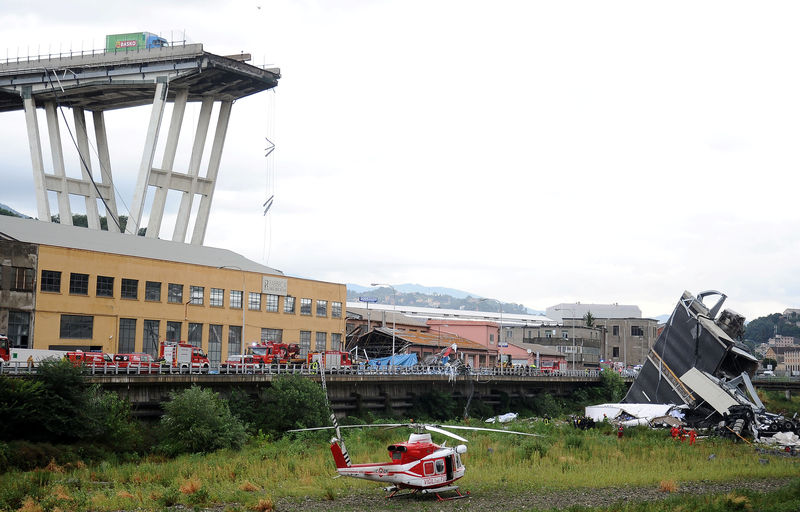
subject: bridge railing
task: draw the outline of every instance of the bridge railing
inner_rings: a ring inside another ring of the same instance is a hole
[[[124,368],[113,364],[85,366],[83,371],[89,375],[179,375],[183,374],[226,375],[318,375],[322,370],[328,375],[395,375],[399,376],[418,375],[436,375],[457,376],[462,375],[482,377],[509,376],[536,377],[572,377],[595,378],[601,374],[598,370],[546,370],[524,366],[506,367],[480,367],[476,368],[417,365],[413,366],[380,366],[358,365],[323,368],[318,366],[303,364],[243,365],[220,365],[185,367],[179,368],[166,365],[144,365],[130,364]],[[0,364],[0,374],[17,376],[37,374],[38,363],[29,364],[21,361],[14,361]]]

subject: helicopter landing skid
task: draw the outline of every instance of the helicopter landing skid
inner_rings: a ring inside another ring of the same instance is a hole
[[[461,493],[458,486],[449,486],[432,489],[416,489],[410,492],[398,494],[401,489],[396,487],[388,487],[384,489],[391,492],[386,497],[387,499],[392,498],[405,497],[412,496],[416,494],[434,494],[438,501],[447,501],[464,498],[468,498],[470,494],[468,491],[464,494]],[[442,496],[442,493],[448,492],[453,491],[457,494],[453,496]]]

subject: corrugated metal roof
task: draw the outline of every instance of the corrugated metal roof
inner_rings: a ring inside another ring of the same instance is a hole
[[[19,241],[49,246],[70,248],[91,251],[213,267],[237,267],[244,271],[278,275],[284,275],[281,271],[254,262],[230,250],[218,248],[194,245],[164,240],[58,224],[31,219],[22,219],[6,216],[0,216],[0,237],[4,236]]]
[[[427,319],[447,320],[452,319],[488,321],[499,322],[501,315],[503,325],[523,325],[527,326],[556,325],[557,322],[545,316],[539,315],[512,314],[495,312],[486,312],[480,311],[416,307],[412,306],[384,304],[377,303],[370,305],[370,311],[390,311],[395,310],[398,314],[402,313],[410,317],[417,317]],[[347,302],[347,309],[363,308],[363,303],[357,302]]]
[[[401,331],[398,330],[395,334],[396,338],[401,339],[414,345],[421,345],[444,348],[455,343],[459,349],[465,349],[481,351],[488,351],[487,347],[465,338],[450,333],[442,332],[440,336],[440,333]],[[376,329],[390,336],[391,336],[391,329]]]
[[[405,315],[399,312],[394,313],[392,310],[381,310],[353,307],[347,306],[347,313],[354,313],[360,316],[364,320],[369,319],[373,323],[381,323],[385,319],[386,325],[390,327],[394,318],[394,323],[398,324],[425,327],[427,324],[426,319],[422,318]]]

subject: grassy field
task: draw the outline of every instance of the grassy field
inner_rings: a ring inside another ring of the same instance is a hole
[[[188,507],[227,510],[270,510],[278,500],[308,498],[334,501],[343,496],[375,490],[377,484],[347,478],[331,479],[335,472],[327,441],[330,433],[315,433],[277,440],[255,439],[240,451],[220,451],[211,454],[184,456],[169,460],[151,456],[129,463],[104,462],[90,467],[80,463],[64,468],[53,464],[37,471],[5,473],[0,479],[0,509],[33,511],[70,510],[159,510],[178,504]],[[519,421],[510,428],[542,434],[540,438],[484,433],[469,434],[468,452],[464,457],[468,474],[459,482],[473,493],[488,492],[544,491],[623,486],[676,486],[689,481],[715,482],[800,476],[800,459],[759,453],[749,445],[712,437],[702,438],[693,446],[672,440],[666,431],[642,428],[628,429],[620,440],[608,424],[583,432],[567,424],[546,424],[540,421]],[[356,431],[348,431],[345,437],[353,462],[388,461],[386,446],[404,439],[409,433],[401,429]]]

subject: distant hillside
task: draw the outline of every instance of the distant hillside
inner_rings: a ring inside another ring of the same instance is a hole
[[[499,304],[493,300],[480,301],[481,297],[475,296],[463,291],[438,287],[427,287],[420,285],[407,284],[395,286],[396,292],[396,300],[398,305],[433,308],[495,312],[501,311]],[[388,287],[370,288],[357,285],[347,284],[347,301],[357,302],[359,297],[364,296],[373,297],[383,304],[392,304],[393,296],[392,289]],[[502,303],[502,312],[512,314],[536,314],[542,312],[529,309],[522,304]],[[453,293],[443,293],[448,291]]]
[[[4,215],[9,216],[30,219],[32,217],[23,214],[4,204],[0,203],[0,215]]]

